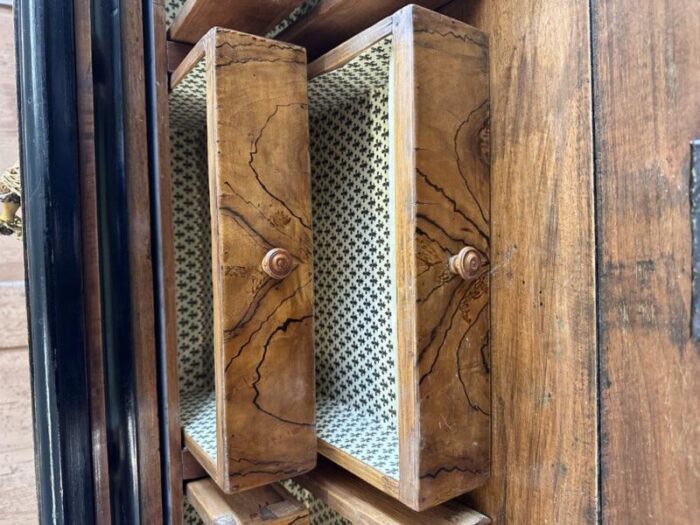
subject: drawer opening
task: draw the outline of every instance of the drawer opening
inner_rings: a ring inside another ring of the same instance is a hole
[[[200,61],[173,89],[169,100],[173,212],[173,224],[175,256],[178,369],[181,426],[188,446],[196,445],[215,465],[217,457],[216,434],[216,407],[214,377],[212,259],[212,242],[209,181],[208,171],[205,61]]]
[[[314,288],[317,407],[317,435],[325,443],[346,453],[385,476],[397,480],[399,476],[399,447],[397,415],[395,270],[393,214],[394,205],[390,129],[390,93],[392,38],[388,36],[365,50],[345,65],[309,80],[310,151],[312,176],[312,212],[314,227]]]

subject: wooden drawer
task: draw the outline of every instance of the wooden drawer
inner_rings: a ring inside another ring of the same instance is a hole
[[[314,373],[312,317],[312,254],[308,144],[306,63],[304,49],[228,30],[213,29],[197,44],[171,78],[170,123],[175,260],[180,412],[185,445],[226,493],[240,491],[306,472],[315,465]],[[280,250],[267,267],[268,274],[263,268],[263,259],[275,248]]]
[[[318,436],[318,452],[417,511],[429,508],[482,485],[490,474],[489,234],[490,226],[488,43],[483,32],[420,7],[408,5],[305,67],[303,50],[290,45],[227,30],[210,30],[172,75],[171,116],[174,160],[189,165],[208,162],[204,154],[183,154],[177,139],[193,131],[176,113],[207,115],[209,184],[197,202],[173,214],[182,229],[199,220],[215,241],[189,250],[202,259],[211,252],[212,270],[200,263],[193,266],[203,275],[213,275],[213,363],[195,356],[192,362],[204,369],[186,373],[189,358],[180,359],[183,425],[186,445],[227,492],[295,475],[313,465],[312,435]],[[290,251],[295,270],[283,280],[270,279],[261,269],[261,260],[272,247]],[[197,436],[199,409],[206,401],[216,409],[216,423],[205,434],[217,438],[209,453]],[[212,372],[212,388],[202,399],[186,390],[192,377]],[[182,316],[181,344],[201,335],[193,320],[205,310]],[[174,173],[174,193],[184,192],[187,181]],[[317,424],[314,428],[314,376],[312,351],[315,355]],[[192,259],[186,254],[183,280],[192,269]],[[211,220],[197,213],[210,206]]]
[[[487,38],[478,30],[420,7],[409,6],[309,64],[309,100],[314,238],[315,340],[319,452],[414,509],[424,510],[483,484],[489,475],[490,445],[489,300],[489,102]],[[474,263],[465,279],[450,270],[449,260],[461,252]]]

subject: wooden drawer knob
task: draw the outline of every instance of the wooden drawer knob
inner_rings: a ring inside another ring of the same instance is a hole
[[[280,280],[286,278],[291,272],[293,268],[293,262],[291,254],[286,250],[282,248],[272,248],[264,257],[262,263],[262,269],[267,275],[274,279]]]
[[[465,280],[471,280],[477,277],[480,272],[482,265],[482,260],[478,251],[472,247],[468,246],[461,249],[457,255],[452,256],[449,260],[449,269],[455,274],[459,275]]]

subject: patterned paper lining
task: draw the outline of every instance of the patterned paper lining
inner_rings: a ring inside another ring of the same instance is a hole
[[[389,477],[398,478],[398,446],[396,400],[396,349],[392,211],[393,191],[390,162],[389,97],[391,38],[375,44],[343,67],[309,81],[309,94],[314,242],[315,343],[317,383],[317,427],[319,437],[356,457]]]
[[[202,60],[174,89],[170,97],[170,129],[173,207],[173,229],[175,245],[176,298],[179,382],[182,428],[194,440],[216,461],[213,343],[211,240],[206,134],[205,64]]]

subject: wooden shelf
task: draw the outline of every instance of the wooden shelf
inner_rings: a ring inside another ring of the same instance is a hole
[[[188,0],[177,15],[169,30],[169,39],[191,44],[197,43],[212,27],[220,27],[257,35],[265,35],[284,19],[304,1],[301,0]]]
[[[292,480],[352,523],[361,523],[365,525],[486,525],[491,522],[489,518],[459,502],[449,502],[420,513],[412,510],[327,460],[320,458],[318,466],[314,471]]]
[[[191,482],[186,485],[186,492],[188,499],[206,525],[232,524],[243,525],[288,525],[292,523],[296,525],[309,525],[308,512],[304,505],[291,497],[287,491],[277,483],[268,486],[250,490],[239,494],[230,495],[224,494],[212,480],[208,478]]]
[[[305,47],[310,61],[364,30],[408,4],[414,4],[430,9],[436,9],[449,2],[448,0],[322,0],[319,4],[307,14],[275,37],[280,40],[296,44]]]

